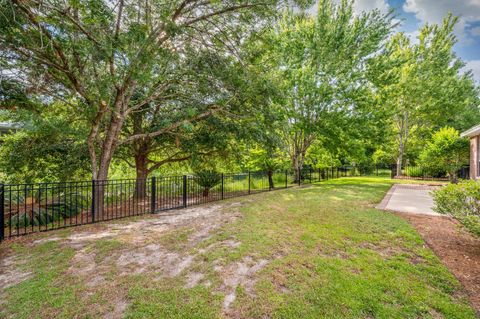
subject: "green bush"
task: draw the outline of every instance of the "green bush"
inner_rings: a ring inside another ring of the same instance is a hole
[[[76,197],[64,196],[60,197],[58,201],[48,203],[48,205],[39,208],[35,207],[23,212],[13,215],[10,219],[6,221],[6,226],[10,225],[15,228],[19,228],[19,229],[33,225],[34,226],[43,226],[61,219],[67,219],[75,216],[80,213],[83,209],[87,207],[88,203],[87,198],[76,194]],[[18,203],[21,207],[21,202]]]
[[[207,198],[209,194],[209,190],[217,185],[221,182],[222,176],[220,173],[214,171],[208,170],[203,170],[195,173],[196,178],[195,180],[198,185],[202,187],[203,187],[203,196]]]
[[[431,166],[427,166],[423,168],[425,175],[429,177],[440,178],[444,178],[448,176],[447,172],[441,167]]]
[[[38,210],[36,209],[26,213],[20,213],[13,216],[6,224],[19,229],[27,227],[32,225],[35,226],[43,226],[48,224],[59,220],[61,216],[58,214],[53,214],[43,209]]]
[[[480,236],[480,183],[473,181],[465,181],[458,184],[450,184],[434,192],[435,211],[442,214],[451,214],[473,233]]]
[[[430,142],[429,141],[420,155],[420,164],[434,171],[432,172],[427,172],[434,177],[440,177],[434,175],[448,175],[451,182],[456,183],[458,182],[458,178],[457,173],[464,165],[468,163],[469,157],[469,144],[468,140],[461,137],[459,132],[453,128],[445,127],[434,133]]]
[[[424,175],[424,171],[422,167],[418,166],[409,166],[404,174],[410,177],[423,177]]]

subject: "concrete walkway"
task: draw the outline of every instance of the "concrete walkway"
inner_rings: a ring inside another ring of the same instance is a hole
[[[432,208],[434,205],[431,193],[429,192],[439,188],[435,186],[423,185],[394,184],[382,201],[376,208],[389,211],[399,212],[412,214],[416,214],[436,216],[440,216],[440,214],[435,213]]]

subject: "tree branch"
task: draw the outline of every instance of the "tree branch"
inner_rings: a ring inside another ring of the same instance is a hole
[[[242,4],[244,5],[240,5],[228,7],[221,10],[215,11],[208,14],[203,15],[185,22],[185,23],[181,24],[180,27],[188,26],[197,22],[208,19],[208,18],[224,14],[225,13],[231,12],[242,9],[255,7],[263,4]]]
[[[167,133],[176,129],[186,122],[196,121],[202,119],[206,118],[210,116],[216,112],[219,108],[211,108],[211,109],[189,119],[182,120],[162,129],[155,132],[149,133],[139,134],[133,135],[125,139],[121,140],[118,144],[122,144],[129,143],[138,139],[151,138]]]
[[[183,156],[184,157],[174,157],[180,153],[176,153],[168,158],[157,162],[158,161],[149,161],[154,164],[148,168],[149,173],[165,164],[179,162],[185,161],[192,158],[192,154]],[[216,150],[208,152],[200,153],[198,154],[200,155],[207,156],[215,153],[217,151]]]

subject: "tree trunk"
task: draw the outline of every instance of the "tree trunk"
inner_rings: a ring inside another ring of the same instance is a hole
[[[298,154],[294,154],[292,157],[292,166],[294,173],[294,183],[298,184],[301,180],[301,168]]]
[[[210,188],[208,187],[204,187],[203,191],[202,193],[203,197],[207,197],[209,196],[209,192]]]
[[[269,190],[274,189],[273,173],[274,172],[270,170],[268,171],[267,171],[269,186]]]
[[[147,179],[149,174],[147,160],[145,154],[136,154],[135,157],[136,179],[135,190],[134,194],[137,199],[142,200],[146,198],[147,189]]]
[[[293,168],[295,175],[294,183],[297,183],[301,182],[303,165],[304,161],[303,157],[299,154],[295,155],[293,160],[292,161],[293,164]]]
[[[147,187],[147,179],[150,172],[148,166],[148,159],[149,151],[148,153],[149,148],[147,143],[143,141],[138,141],[140,142],[134,143],[134,154],[136,174],[135,196],[140,200],[146,199]]]
[[[403,158],[405,150],[405,145],[406,145],[409,134],[409,115],[407,111],[404,111],[401,118],[399,128],[399,145],[397,161],[396,176],[401,176],[402,174],[402,170]]]
[[[97,166],[96,164],[92,167],[93,171],[93,178],[96,182],[94,207],[95,213],[95,221],[99,221],[104,219],[105,190],[108,182],[108,172],[115,149],[116,150],[119,134],[124,122],[124,118],[123,114],[116,114],[111,121],[105,133],[106,135],[101,144],[101,151],[99,160]],[[90,151],[92,163],[97,163],[97,159],[94,152]],[[98,170],[94,169],[98,167]]]
[[[450,181],[450,182],[454,184],[458,184],[458,178],[457,171],[454,171],[449,173]]]
[[[150,172],[148,165],[148,158],[150,151],[150,143],[146,138],[134,141],[132,145],[133,150],[133,154],[135,162],[136,175],[135,196],[137,199],[142,200],[146,198],[147,189],[147,179]],[[130,115],[133,120],[133,131],[134,135],[140,134],[144,133],[143,125],[143,121],[144,115],[142,112],[135,112]]]
[[[403,149],[399,154],[397,159],[396,172],[396,176],[401,176],[402,174],[402,170],[403,154]]]
[[[295,176],[294,183],[298,183],[301,182],[302,174],[302,170],[307,150],[315,139],[315,137],[313,134],[309,134],[303,131],[295,132],[290,141],[291,147],[289,151],[293,169]]]
[[[95,187],[93,204],[94,216],[91,217],[96,221],[102,221],[104,213],[105,195],[105,188],[107,181],[107,175],[102,171],[97,175],[97,179],[94,182],[94,189]]]
[[[95,199],[94,203],[95,217],[95,221],[100,221],[104,219],[105,205],[105,193],[106,187],[108,183],[108,173],[109,167],[111,162],[112,154],[102,156],[102,160],[100,162],[99,169],[96,175],[95,184]]]

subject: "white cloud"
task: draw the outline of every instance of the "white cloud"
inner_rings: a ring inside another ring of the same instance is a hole
[[[470,23],[480,20],[480,0],[458,0],[454,1],[450,0],[406,0],[402,10],[412,13],[423,23],[427,22],[430,23],[441,23],[444,17],[450,12],[455,15],[460,17],[459,22],[455,29],[455,32],[461,42],[467,43],[471,41],[468,36],[465,29]]]
[[[390,8],[387,2],[387,0],[357,0],[354,2],[354,6],[353,8],[355,13],[358,14],[364,11],[367,12],[367,11],[371,11],[374,9],[379,9],[381,13],[386,13],[388,12]],[[316,14],[318,6],[318,1],[313,7],[308,10],[311,13]],[[340,0],[335,0],[336,3],[340,3],[342,1]]]
[[[467,62],[465,67],[465,71],[472,70],[474,77],[474,79],[478,82],[476,83],[480,83],[480,60],[472,60]]]
[[[356,13],[359,13],[363,11],[368,12],[366,11],[371,11],[374,9],[379,9],[381,12],[386,13],[388,12],[390,8],[388,4],[385,0],[356,0],[354,4],[354,9]]]
[[[473,28],[469,31],[471,35],[472,34],[473,36],[477,36],[480,37],[480,27],[475,27]]]
[[[418,38],[420,34],[420,32],[419,30],[415,30],[411,32],[405,32],[405,34],[410,40],[412,44],[417,44],[419,43],[419,39]]]

